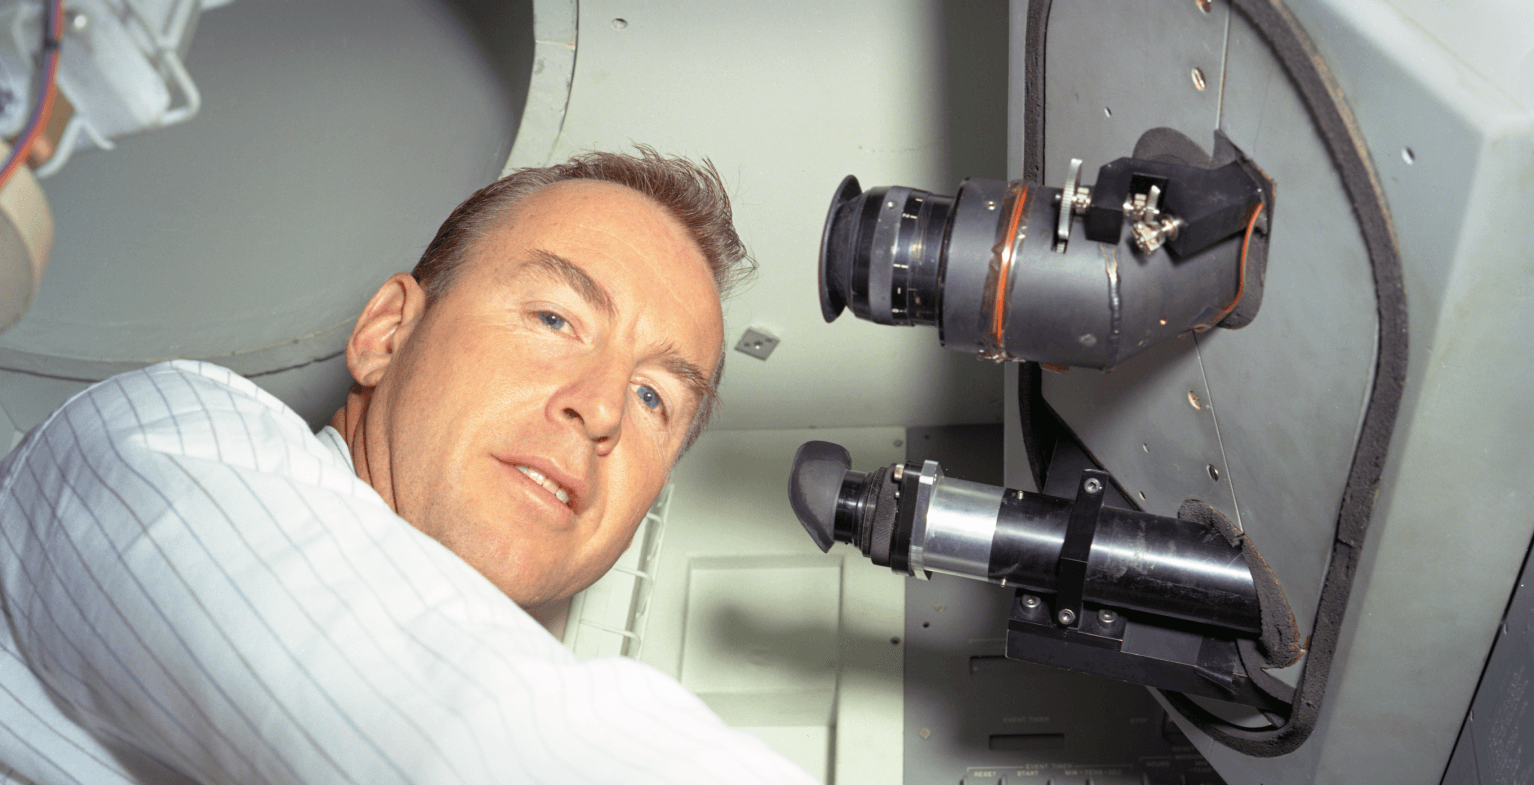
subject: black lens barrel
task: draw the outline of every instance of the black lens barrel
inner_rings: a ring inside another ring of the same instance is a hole
[[[859,318],[888,325],[938,325],[944,257],[954,198],[902,186],[881,187],[862,193],[855,178],[845,178],[828,212],[820,256],[821,303],[824,319],[832,322],[846,306]]]
[[[866,473],[850,470],[843,477],[841,487],[836,500],[833,535],[837,542],[856,543],[860,528],[867,528],[861,524],[866,514],[871,517],[873,504],[871,484]]]
[[[1050,594],[1059,591],[1057,577],[1073,505],[1072,500],[939,478],[925,499],[918,489],[917,476],[927,477],[927,469],[908,463],[897,482],[894,465],[865,473],[851,470],[844,448],[824,442],[809,442],[799,450],[790,487],[796,515],[824,551],[833,540],[852,544],[875,563],[908,575],[931,569]],[[1260,632],[1260,608],[1250,569],[1241,549],[1199,523],[1104,506],[1096,515],[1082,596],[1088,602],[1214,625],[1253,634]],[[980,531],[989,531],[989,558],[967,569],[938,565],[935,555],[941,545]],[[960,486],[995,490],[1000,505],[987,511],[951,501]],[[922,535],[917,537],[909,523],[920,518]]]
[[[863,193],[855,177],[846,177],[832,202],[821,241],[820,292],[823,317],[831,322],[847,307],[859,318],[881,324],[936,326],[944,347],[992,359],[1027,360],[1086,368],[1109,369],[1155,344],[1220,322],[1242,297],[1246,225],[1235,231],[1229,215],[1253,216],[1259,190],[1240,167],[1222,169],[1220,179],[1201,169],[1151,163],[1168,176],[1168,194],[1190,189],[1200,192],[1181,201],[1199,230],[1197,247],[1179,255],[1176,241],[1143,252],[1123,221],[1119,237],[1086,236],[1086,222],[1067,217],[1067,242],[1058,242],[1062,190],[1030,182],[965,179],[952,197],[903,186],[876,187]],[[1241,212],[1219,200],[1228,196]],[[1185,182],[1173,176],[1186,169]],[[1193,224],[1177,231],[1195,233]]]
[[[1249,568],[1240,549],[1198,523],[1106,506],[1099,513],[1086,576],[1086,601],[1220,626],[1252,634],[1260,633],[1260,606]],[[1024,492],[1007,491],[998,514],[988,579],[1044,593],[1056,592],[1057,566],[1072,505],[1070,500]]]

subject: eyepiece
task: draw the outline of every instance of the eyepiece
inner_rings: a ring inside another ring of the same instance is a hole
[[[820,441],[810,441],[802,445],[796,453],[789,484],[790,503],[794,512],[815,543],[824,553],[834,541],[850,543],[882,565],[888,565],[891,543],[892,523],[896,506],[894,499],[895,484],[889,480],[889,469],[881,467],[867,473],[851,470],[851,456],[841,445]]]
[[[1243,298],[1244,269],[1252,217],[1264,191],[1239,162],[1211,170],[1164,162],[1124,158],[1102,167],[1095,188],[1081,188],[1072,180],[1070,200],[1061,189],[1023,181],[965,179],[951,197],[899,185],[862,190],[854,177],[844,179],[831,203],[822,238],[819,263],[822,314],[829,323],[847,308],[855,317],[881,324],[936,326],[942,346],[992,359],[1018,359],[1106,370],[1162,340],[1220,323]],[[1125,203],[1142,205],[1126,213]]]
[[[789,484],[790,503],[794,512],[817,546],[825,553],[835,540],[850,541],[851,531],[844,521],[851,516],[855,520],[861,496],[855,479],[850,493],[846,488],[848,475],[864,476],[862,472],[850,472],[851,458],[847,450],[839,445],[821,441],[810,441],[802,445],[796,453]]]
[[[944,253],[954,199],[902,186],[876,188],[863,193],[855,177],[845,177],[833,200],[824,229],[819,263],[822,313],[827,322],[835,320],[844,307],[850,307],[856,317],[882,324],[937,326]]]
[[[839,186],[830,206],[823,232],[819,258],[820,302],[824,319],[828,323],[836,319],[847,305],[851,284],[850,258],[840,250],[848,248],[854,241],[847,236],[850,229],[855,228],[856,221],[843,216],[856,211],[852,204],[858,201],[862,192],[856,176],[848,175]],[[832,247],[838,249],[833,259]]]

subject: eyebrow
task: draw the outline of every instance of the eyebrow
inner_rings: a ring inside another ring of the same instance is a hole
[[[695,401],[700,412],[716,394],[710,375],[704,373],[700,367],[684,358],[672,347],[668,346],[660,358],[661,365],[670,373],[680,379]]]
[[[617,313],[611,297],[606,289],[576,264],[558,255],[544,249],[534,249],[525,269],[546,274],[567,285],[592,307],[610,317]]]

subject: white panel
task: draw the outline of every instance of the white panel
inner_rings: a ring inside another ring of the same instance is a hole
[[[695,558],[690,563],[681,675],[682,684],[697,693],[747,693],[809,691],[834,692],[838,662],[837,641],[841,595],[841,559],[824,556],[795,557],[735,557]]]
[[[639,659],[681,679],[730,724],[747,729],[769,728],[761,737],[797,761],[839,785],[902,781],[904,578],[875,565],[851,547],[838,544],[830,554],[821,554],[791,512],[785,488],[794,451],[806,440],[823,439],[847,446],[859,471],[904,460],[903,428],[861,428],[770,431],[716,431],[705,434],[675,470],[663,542],[655,563],[648,622]]]

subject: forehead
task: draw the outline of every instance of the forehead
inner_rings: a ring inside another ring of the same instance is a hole
[[[567,181],[544,187],[523,200],[478,240],[469,255],[469,277],[480,278],[480,283],[518,281],[538,256],[552,253],[578,267],[611,297],[619,317],[644,318],[658,328],[706,333],[709,338],[722,340],[722,318],[717,287],[704,255],[681,222],[653,200],[624,186],[600,181]],[[676,340],[682,336],[663,335],[662,340]]]
[[[520,261],[528,248],[552,252],[581,250],[589,256],[574,260],[583,268],[613,264],[623,266],[646,265],[678,277],[701,270],[707,275],[707,261],[683,225],[659,204],[628,187],[601,181],[566,181],[547,186],[526,197],[479,238],[470,254],[471,260],[505,264]]]

